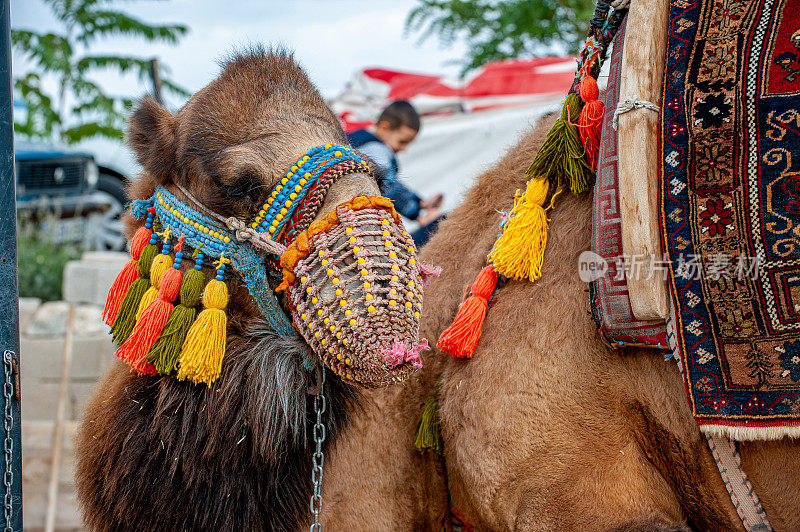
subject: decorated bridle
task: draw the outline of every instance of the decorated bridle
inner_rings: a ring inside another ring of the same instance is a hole
[[[278,262],[288,243],[308,228],[318,212],[331,185],[342,176],[353,173],[372,174],[365,161],[348,147],[329,144],[313,148],[295,162],[274,187],[253,219],[245,222],[234,217],[224,217],[207,208],[180,185],[174,185],[187,199],[182,201],[165,186],[159,185],[150,199],[132,201],[131,216],[146,220],[131,241],[131,259],[116,278],[110,290],[103,314],[118,347],[116,355],[141,375],[177,374],[178,379],[210,384],[218,378],[225,350],[227,319],[224,310],[228,301],[228,290],[225,281],[229,268],[239,275],[264,317],[276,334],[283,337],[296,337],[298,333],[283,310],[268,282],[268,268],[279,272]],[[207,282],[201,270],[204,265],[213,265],[217,275]],[[180,265],[190,257],[195,266],[183,273]],[[195,310],[201,300],[204,308],[200,313]]]

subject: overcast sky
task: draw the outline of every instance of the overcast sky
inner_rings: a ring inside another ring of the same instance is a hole
[[[354,70],[367,66],[385,66],[414,71],[457,74],[458,67],[446,64],[462,57],[464,48],[460,44],[449,49],[442,49],[434,38],[418,46],[416,36],[403,37],[404,20],[416,0],[173,0],[161,1],[116,2],[116,7],[144,20],[155,23],[181,23],[190,27],[190,32],[177,46],[144,44],[137,40],[116,37],[95,43],[89,52],[99,54],[111,52],[146,57],[157,57],[171,69],[173,78],[194,93],[218,74],[217,60],[238,47],[253,43],[280,44],[294,50],[297,58],[326,96],[333,96],[339,92]],[[57,24],[41,0],[11,0],[11,20],[13,28],[56,29]],[[105,73],[93,76],[113,93],[138,95],[148,90],[148,86],[131,77],[123,79]],[[15,74],[27,67],[15,53]]]

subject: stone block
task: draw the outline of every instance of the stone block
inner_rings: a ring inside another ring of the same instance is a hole
[[[23,336],[30,338],[42,338],[61,337],[65,335],[69,307],[69,303],[65,301],[43,303],[35,312],[24,332]],[[109,327],[101,321],[102,307],[93,305],[76,305],[73,320],[73,330],[75,338],[86,337],[99,337],[107,335]]]
[[[21,334],[24,334],[27,326],[32,319],[34,314],[41,304],[41,299],[37,298],[32,298],[24,297],[19,299],[19,312],[20,330]]]
[[[57,416],[58,401],[60,382],[40,382],[33,385],[29,382],[22,382],[22,416],[25,422],[37,420],[55,420]],[[64,415],[66,420],[79,420],[86,403],[98,385],[96,381],[87,382],[72,382],[68,383],[66,402]]]
[[[68,390],[68,407],[66,413],[66,419],[75,420],[79,420],[82,414],[86,403],[97,387],[95,380],[90,382],[70,382]]]
[[[23,457],[23,518],[26,531],[43,530],[46,515],[48,487],[52,463],[52,450],[54,421],[26,421],[22,427],[22,440],[25,451]],[[72,442],[75,431],[75,422],[66,422],[64,428],[62,443],[62,457],[59,469],[59,485],[56,509],[56,530],[60,532],[68,530],[82,530],[78,511],[73,477],[74,453]]]
[[[64,338],[32,338],[22,337],[21,342],[21,374],[23,390],[27,385],[32,386],[40,382],[60,382],[64,343]],[[72,363],[69,376],[70,381],[81,382],[94,382],[105,372],[113,358],[115,347],[110,338],[106,334],[90,338],[74,336],[73,343]]]
[[[43,382],[35,383],[23,381],[21,384],[22,399],[21,403],[22,415],[22,419],[26,421],[33,420],[54,420],[56,416],[57,410],[59,387],[59,382]],[[69,408],[66,413],[69,414]]]
[[[76,337],[103,337],[108,335],[109,328],[102,320],[102,307],[93,305],[77,305],[75,309],[73,324],[73,331]]]
[[[44,381],[55,382],[60,379],[64,344],[64,337],[40,338],[21,337],[20,342],[21,382],[23,393],[29,388],[34,393],[36,384]]]
[[[51,301],[40,305],[33,316],[25,331],[25,336],[32,338],[52,337],[63,335],[66,330],[66,324],[69,305],[66,301]]]
[[[103,374],[109,365],[114,359],[114,352],[116,348],[109,335],[104,334],[102,335],[88,338],[74,337],[72,366],[70,376],[70,381],[94,382]]]
[[[129,254],[125,252],[109,251],[87,251],[82,254],[81,260],[88,262],[101,263],[105,263],[115,265],[119,271],[125,263],[131,258]]]
[[[129,258],[126,254],[118,253],[94,252],[84,254],[84,258],[79,261],[72,261],[67,264],[64,271],[64,279],[62,292],[65,300],[74,303],[87,303],[103,307],[105,303],[107,292],[116,276]]]

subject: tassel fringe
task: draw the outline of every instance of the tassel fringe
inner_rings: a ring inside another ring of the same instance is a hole
[[[154,366],[159,374],[169,374],[177,369],[180,352],[188,332],[196,317],[196,309],[181,305],[177,305],[172,312],[160,335],[149,351],[146,358],[147,363]]]
[[[109,290],[102,314],[102,318],[108,326],[113,325],[119,310],[122,301],[125,295],[133,283],[138,277],[138,262],[144,249],[150,240],[152,234],[151,230],[145,227],[140,227],[135,234],[131,242],[130,249],[130,253],[132,257],[126,264],[117,276]]]
[[[157,299],[159,291],[159,286],[162,278],[166,271],[172,267],[172,258],[168,255],[163,253],[156,256],[153,261],[150,272],[150,279],[151,287],[145,293],[138,307],[136,315],[136,321],[139,320],[144,310],[153,302]]]
[[[584,147],[589,165],[592,170],[596,169],[599,151],[601,130],[605,108],[604,103],[598,100],[599,94],[599,90],[595,79],[588,75],[581,81],[580,92],[584,105],[579,117],[578,126],[581,141]]]
[[[195,308],[199,303],[202,295],[205,277],[201,270],[191,269],[184,274],[180,290],[180,303],[172,312],[161,334],[151,348],[146,359],[148,363],[154,365],[159,374],[169,374],[177,368],[180,352],[188,332],[197,315]]]
[[[547,178],[558,184],[566,184],[574,194],[578,194],[586,190],[593,176],[592,170],[587,163],[577,128],[571,120],[577,120],[580,114],[580,97],[576,94],[571,92],[566,98],[560,118],[554,123],[545,140],[527,171],[527,175]]]
[[[136,315],[140,302],[148,288],[150,284],[150,275],[152,262],[158,253],[158,248],[154,245],[150,244],[143,249],[138,263],[139,278],[135,281],[128,290],[120,305],[117,315],[111,328],[112,339],[118,345],[122,345],[130,335],[136,322]]]
[[[213,278],[207,285],[203,293],[203,303],[205,308],[199,315],[189,330],[181,351],[177,377],[181,380],[188,379],[193,382],[211,384],[219,377],[226,344],[227,330],[227,319],[224,309],[228,301],[227,287],[224,282]]]
[[[430,451],[438,455],[442,454],[443,445],[439,427],[438,408],[438,395],[439,391],[437,386],[436,392],[429,398],[424,407],[418,425],[414,444],[417,451]]]
[[[498,276],[493,266],[487,266],[481,271],[470,289],[471,294],[462,304],[452,324],[441,334],[437,343],[437,348],[455,357],[462,358],[471,358],[476,348],[482,332],[482,327],[488,308],[488,301],[491,297],[497,284]]]
[[[534,178],[529,181],[524,195],[520,197],[518,192],[514,207],[502,230],[502,232],[488,258],[498,273],[510,278],[520,280],[527,279],[532,282],[540,278],[547,238],[547,227],[548,221],[544,206],[549,186],[545,178]]]
[[[130,259],[116,277],[109,290],[104,307],[102,315],[103,321],[109,326],[113,325],[124,297],[138,277],[138,263],[136,259]]]
[[[140,374],[152,375],[156,373],[156,368],[151,364],[147,363],[146,356],[165,326],[173,309],[172,301],[178,297],[181,284],[182,271],[170,267],[166,272],[160,275],[155,271],[151,273],[151,277],[158,275],[159,291],[158,298],[145,308],[136,324],[132,333],[123,345],[118,348],[116,353],[117,357],[128,362],[131,367]],[[165,254],[158,257],[165,257]]]

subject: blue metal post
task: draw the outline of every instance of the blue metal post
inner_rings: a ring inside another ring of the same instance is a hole
[[[15,178],[14,168],[10,26],[10,0],[0,0],[0,352],[12,352],[12,364],[3,364],[3,370],[0,374],[0,390],[10,381],[11,386],[5,386],[5,391],[10,391],[11,432],[7,434],[9,423],[0,423],[5,429],[0,435],[0,440],[3,444],[0,459],[0,476],[3,480],[0,492],[3,496],[0,502],[7,511],[7,502],[11,502],[10,515],[4,512],[0,528],[22,531],[22,460],[19,376],[19,318],[18,297]],[[7,392],[0,395],[0,420],[5,418]],[[10,475],[7,468],[7,460],[10,466]],[[6,497],[10,490],[11,498]]]

